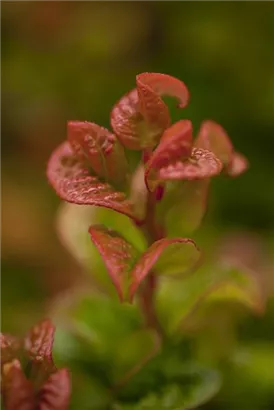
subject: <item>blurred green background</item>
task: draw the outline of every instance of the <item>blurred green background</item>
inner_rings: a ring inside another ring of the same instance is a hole
[[[147,71],[168,73],[183,80],[189,88],[191,96],[190,105],[183,111],[172,109],[173,118],[191,118],[197,131],[202,119],[213,119],[222,124],[230,136],[237,150],[244,153],[250,161],[250,170],[236,180],[221,178],[214,180],[209,211],[202,232],[217,231],[221,234],[236,229],[258,234],[269,253],[274,253],[274,160],[274,6],[272,2],[74,2],[2,2],[2,248],[2,330],[21,333],[43,315],[51,299],[61,291],[81,281],[84,275],[80,267],[59,242],[55,230],[55,218],[60,201],[47,183],[45,171],[50,152],[66,137],[66,120],[90,120],[109,128],[109,113],[113,104],[127,91],[134,87],[136,73]],[[274,341],[273,331],[270,337],[266,330],[274,314],[262,324],[261,335]],[[257,324],[256,320],[251,326],[251,334]]]

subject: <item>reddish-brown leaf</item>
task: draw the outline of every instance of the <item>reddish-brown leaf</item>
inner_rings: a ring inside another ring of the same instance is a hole
[[[69,373],[67,369],[62,369],[52,374],[44,384],[39,393],[39,397],[38,410],[67,410],[69,405],[71,390]]]
[[[191,155],[186,161],[178,161],[160,169],[157,176],[157,179],[162,180],[193,180],[200,179],[209,178],[218,174],[222,171],[222,164],[220,160],[211,152],[203,149],[193,148]]]
[[[165,131],[161,139],[160,143],[153,153],[149,161],[147,162],[146,167],[145,178],[146,184],[149,189],[153,189],[153,184],[150,184],[150,172],[154,173],[158,170],[171,164],[177,161],[184,160],[189,157],[191,153],[192,139],[192,123],[188,120],[181,120],[174,124]]]
[[[15,360],[12,362],[4,365],[2,383],[3,381],[3,400],[6,410],[35,410],[35,400],[33,388],[30,382],[26,378],[22,371],[20,364],[18,360]]]
[[[31,360],[34,360],[40,362],[47,361],[52,362],[52,350],[54,338],[55,328],[53,324],[47,319],[36,325],[29,331],[24,340],[25,345],[25,349],[28,353]]]
[[[104,262],[121,301],[127,298],[127,289],[130,277],[129,274],[138,256],[136,249],[119,234],[115,231],[108,229],[103,226],[91,226],[89,229],[90,236],[94,244],[98,250]]]
[[[111,124],[112,128],[119,139],[123,145],[130,149],[135,150],[141,149],[141,144],[139,130],[140,132],[140,124],[142,124],[143,120],[142,116],[138,108],[138,96],[137,89],[133,89],[128,93],[121,98],[114,106],[111,112]]]
[[[187,271],[190,271],[198,262],[200,258],[200,252],[196,245],[192,240],[185,238],[175,238],[171,239],[163,238],[153,243],[147,251],[142,254],[131,273],[131,284],[129,292],[129,298],[132,302],[133,297],[141,283],[151,271],[161,275],[172,275],[183,274]]]
[[[133,218],[134,216],[131,203],[126,198],[124,193],[115,191],[108,183],[101,182],[97,176],[91,175],[90,170],[83,165],[76,157],[69,143],[65,142],[58,147],[53,153],[48,163],[47,174],[49,181],[61,199],[73,203],[81,205],[94,205],[109,208]]]
[[[245,172],[248,168],[249,164],[247,158],[243,155],[237,152],[234,152],[232,159],[229,165],[227,166],[226,171],[227,174],[232,177],[236,177],[240,175]]]
[[[3,365],[8,362],[12,361],[16,357],[16,353],[20,345],[20,343],[17,339],[10,335],[1,333],[0,335],[1,355],[1,365]]]
[[[124,150],[120,143],[117,139],[115,135],[108,130],[94,123],[75,121],[68,121],[68,139],[77,157],[85,163],[92,167],[96,174],[105,180],[120,183],[125,180],[126,176],[127,165]]]
[[[195,142],[195,147],[204,149],[213,152],[222,162],[225,167],[231,162],[233,154],[233,146],[230,139],[225,131],[220,125],[215,122],[209,120],[203,122],[201,126],[199,131],[198,136]]]
[[[179,100],[179,108],[184,108],[188,104],[189,98],[189,94],[188,90],[186,86],[183,82],[176,78],[166,74],[156,73],[143,73],[138,75],[137,76],[137,85],[142,84],[143,86],[147,86],[157,94],[160,96],[166,95],[169,96],[174,97]]]

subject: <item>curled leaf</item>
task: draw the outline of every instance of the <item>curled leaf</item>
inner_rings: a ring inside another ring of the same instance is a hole
[[[3,375],[3,399],[6,410],[35,410],[35,401],[34,392],[33,388],[31,384],[26,378],[21,368],[21,366],[18,360],[15,360],[10,363],[4,364]]]
[[[132,300],[140,284],[151,271],[161,275],[167,275],[182,274],[192,269],[197,263],[200,257],[200,253],[194,242],[192,240],[185,238],[175,238],[171,239],[163,238],[153,243],[147,251],[143,253],[134,267],[131,273],[131,283],[129,293],[130,300]]]
[[[183,82],[176,78],[166,74],[156,73],[144,73],[137,75],[137,86],[139,89],[139,83],[150,88],[156,93],[161,96],[165,95],[168,96],[174,97],[179,100],[179,108],[184,108],[188,103],[189,98],[189,94],[188,90],[186,86]]]
[[[200,179],[209,178],[216,175],[220,173],[222,169],[222,164],[220,160],[211,152],[203,149],[193,148],[191,155],[186,161],[178,161],[160,169],[158,173],[158,178],[161,180],[193,180]]]
[[[227,174],[231,177],[236,177],[240,175],[246,171],[249,165],[248,162],[247,158],[243,155],[237,152],[234,152],[232,159],[226,170]]]
[[[110,276],[121,301],[127,298],[127,289],[130,278],[130,272],[138,256],[138,251],[118,233],[114,230],[108,229],[102,226],[93,226],[88,229],[92,240],[102,257],[108,270]]]
[[[183,160],[189,157],[191,153],[192,139],[192,123],[188,120],[181,120],[174,124],[165,131],[161,139],[160,143],[153,153],[151,157],[146,165],[145,178],[146,184],[149,189],[153,189],[156,184],[152,182],[153,180],[150,174],[156,173],[160,169],[169,165],[177,161]]]
[[[67,410],[69,405],[70,395],[70,380],[69,373],[67,369],[60,369],[60,370],[52,374],[44,384],[41,389],[39,393],[39,410]]]
[[[118,184],[125,181],[127,165],[123,147],[114,135],[107,129],[91,122],[69,121],[68,124],[68,138],[73,150],[78,158],[92,167],[92,168],[98,176],[105,179],[103,180],[115,182]]]
[[[69,143],[65,142],[58,147],[53,153],[48,163],[47,174],[49,181],[62,200],[81,205],[95,205],[113,209],[119,212],[134,218],[131,204],[126,198],[124,193],[115,191],[108,183],[102,182],[95,176],[90,173],[89,169],[84,166],[76,157]]]
[[[220,159],[224,166],[226,166],[231,162],[233,154],[233,146],[227,134],[223,128],[217,123],[213,121],[208,120],[203,122],[199,131],[198,136],[195,142],[195,147],[210,151],[214,153],[216,157]]]
[[[54,337],[55,329],[54,325],[52,324],[50,320],[45,320],[40,323],[34,326],[29,332],[26,336],[24,340],[25,345],[25,349],[28,353],[31,359],[37,361],[42,361],[46,360],[52,362],[52,350]]]

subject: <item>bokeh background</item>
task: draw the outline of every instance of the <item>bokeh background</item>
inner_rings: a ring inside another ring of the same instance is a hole
[[[221,123],[229,134],[237,150],[244,153],[250,161],[250,170],[235,181],[222,178],[214,181],[209,211],[204,226],[204,233],[214,230],[225,234],[235,230],[243,231],[257,238],[273,261],[274,237],[274,51],[274,6],[272,2],[61,2],[2,2],[2,232],[2,329],[20,334],[44,314],[50,300],[63,290],[81,281],[84,275],[81,268],[59,242],[55,230],[55,218],[60,201],[47,183],[45,171],[50,152],[66,137],[66,122],[71,119],[90,120],[109,128],[109,112],[116,100],[134,86],[135,74],[146,71],[168,73],[183,80],[189,88],[191,95],[190,105],[182,112],[173,107],[174,118],[191,118],[196,131],[203,119],[212,119]],[[250,319],[249,328],[254,338],[260,322],[260,338],[274,343],[274,333],[269,328],[274,316],[270,306],[265,317],[258,322]]]

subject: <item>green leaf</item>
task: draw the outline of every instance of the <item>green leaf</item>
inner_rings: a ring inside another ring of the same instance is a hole
[[[214,296],[222,300],[231,300],[239,302],[252,309],[256,312],[261,312],[264,307],[264,301],[259,283],[249,271],[233,266],[225,266],[224,265],[205,265],[201,267],[194,273],[181,280],[174,280],[163,278],[159,283],[158,291],[156,294],[156,310],[163,326],[169,334],[176,333],[187,319],[203,301],[213,301]]]
[[[168,235],[179,236],[187,235],[199,228],[207,208],[207,202],[210,180],[208,179],[201,179],[203,180],[188,181],[177,183],[173,189],[167,193],[162,202],[164,202],[160,205],[166,209],[165,220],[165,225]]]

